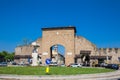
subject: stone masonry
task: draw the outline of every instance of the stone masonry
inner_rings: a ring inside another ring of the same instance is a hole
[[[71,63],[74,63],[75,47],[73,46],[75,46],[74,42],[75,44],[74,36],[75,38],[74,34],[75,36],[75,29],[76,28],[72,27],[65,28],[67,27],[63,28],[53,28],[55,29],[49,28],[43,28],[42,31],[43,29],[42,42],[42,56],[43,64],[45,64],[45,62],[46,58],[50,58],[50,54],[51,56],[50,51],[50,47],[54,45],[59,44],[64,46],[66,50],[65,51],[65,64],[68,65]]]
[[[92,43],[83,37],[81,36],[76,36],[76,29],[73,25],[73,27],[62,27],[46,28],[42,28],[42,38],[39,38],[35,41],[38,45],[39,43],[38,54],[40,55],[41,59],[43,65],[45,65],[45,61],[48,57],[50,60],[51,56],[51,53],[50,48],[54,45],[59,44],[65,47],[65,56],[64,54],[65,60],[65,64],[68,65],[72,63],[90,63],[94,61],[100,62],[101,61],[108,63],[113,63],[120,64],[120,48],[100,48],[98,49],[95,44]],[[27,59],[30,58],[32,59],[31,56],[33,48],[32,44],[27,46],[20,46],[15,48],[15,61],[18,62],[23,61],[27,62]]]

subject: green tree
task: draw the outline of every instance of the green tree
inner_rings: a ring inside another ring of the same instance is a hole
[[[5,56],[5,60],[8,61],[13,61],[14,59],[14,53],[9,53]]]
[[[3,51],[1,52],[4,57],[9,53],[7,51]]]
[[[7,51],[2,51],[1,53],[0,51],[1,61],[7,61],[5,60],[5,56],[7,56],[8,52]]]
[[[1,51],[0,53],[0,62],[4,61],[4,57]]]
[[[14,59],[14,57],[15,53],[13,51],[10,55],[10,58],[9,59],[13,61]]]
[[[16,53],[12,52],[14,53],[10,53],[6,51],[2,51],[1,53],[0,51],[0,62],[5,61],[13,61],[14,59],[14,54]]]

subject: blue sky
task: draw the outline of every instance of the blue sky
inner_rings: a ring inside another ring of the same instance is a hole
[[[67,26],[71,25],[76,26],[77,31],[76,35],[83,36],[92,42],[98,46],[96,47],[116,47],[120,48],[120,0],[0,0],[0,51],[6,50],[7,51],[13,52],[15,47],[18,45],[22,44],[24,39],[28,39],[29,41],[33,41],[42,36],[41,28],[46,27],[63,26]]]

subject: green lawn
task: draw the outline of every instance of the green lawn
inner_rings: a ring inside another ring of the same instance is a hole
[[[115,71],[111,69],[97,68],[79,68],[65,67],[50,67],[50,70],[49,75],[69,75],[84,74],[88,74],[101,73]],[[0,74],[10,74],[25,75],[47,75],[45,71],[46,69],[46,67],[0,67]]]

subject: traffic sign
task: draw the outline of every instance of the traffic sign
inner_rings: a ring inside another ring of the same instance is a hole
[[[46,61],[45,61],[48,66],[51,62],[51,59],[46,59]]]

